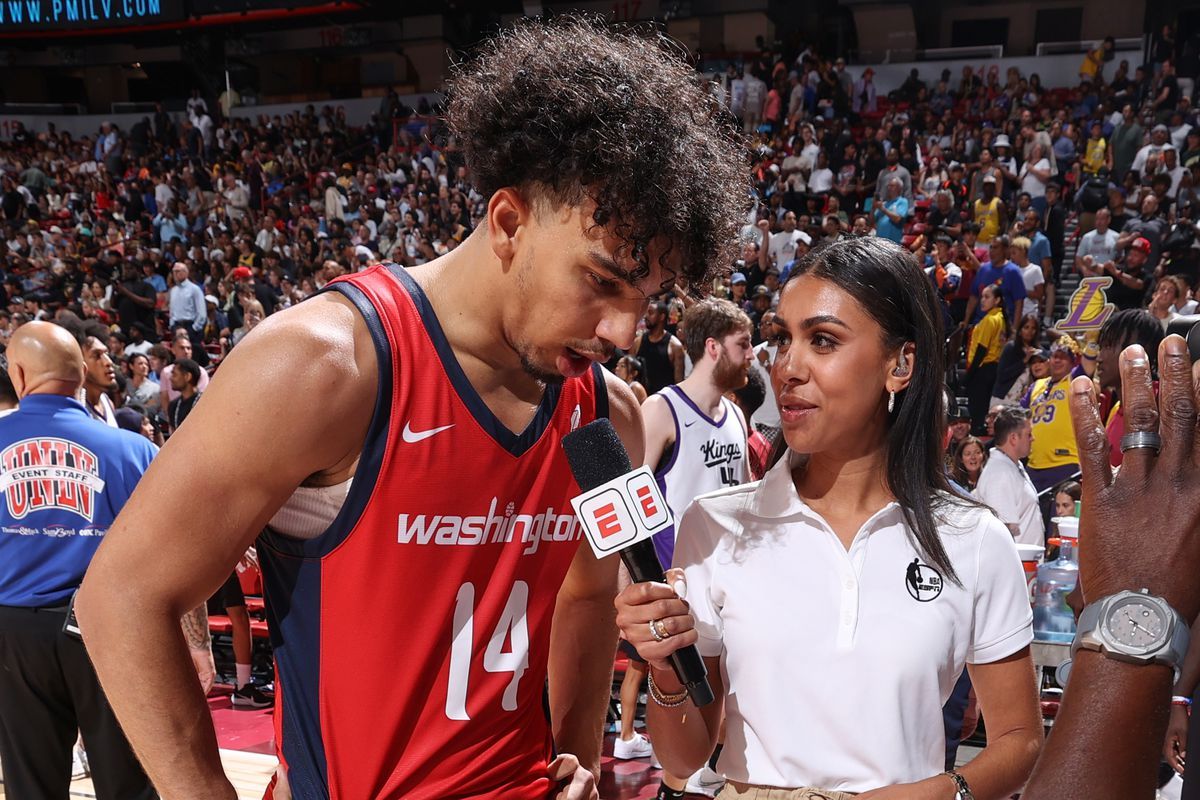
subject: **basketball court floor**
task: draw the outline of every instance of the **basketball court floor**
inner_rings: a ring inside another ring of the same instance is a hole
[[[252,710],[232,708],[228,695],[229,688],[218,685],[209,699],[223,762],[227,773],[237,789],[239,800],[261,800],[265,788],[276,767],[273,744],[274,721],[272,709]],[[611,758],[614,733],[608,733],[605,738],[600,797],[604,800],[651,800],[657,789],[661,772],[651,767],[648,759],[621,761]],[[90,779],[85,777],[72,782],[71,798],[95,798]],[[974,748],[962,747],[959,754],[960,763],[965,763],[979,751]],[[0,777],[0,800],[22,800],[7,797]]]

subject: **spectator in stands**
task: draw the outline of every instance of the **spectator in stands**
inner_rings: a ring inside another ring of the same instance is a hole
[[[1113,131],[1108,156],[1108,163],[1114,180],[1119,181],[1123,180],[1125,175],[1132,167],[1142,145],[1143,129],[1137,120],[1135,108],[1132,103],[1127,103],[1122,109],[1122,118],[1120,123],[1116,125]]]
[[[1036,143],[1033,148],[1029,157],[1020,168],[1017,177],[1022,191],[1029,194],[1034,209],[1039,213],[1045,210],[1046,186],[1051,176],[1050,160],[1046,157],[1042,144]]]
[[[642,368],[640,360],[634,356],[626,355],[619,358],[614,373],[630,387],[639,404],[645,401],[648,393],[640,380]]]
[[[1149,262],[1152,249],[1151,243],[1144,237],[1139,236],[1131,241],[1123,257],[1114,262],[1108,262],[1102,266],[1104,273],[1112,277],[1114,282],[1107,290],[1108,299],[1120,310],[1142,308],[1148,282],[1152,279],[1153,270]]]
[[[178,395],[168,406],[168,435],[172,435],[186,419],[200,398],[198,387],[202,370],[196,362],[190,359],[184,358],[174,362],[170,377],[171,387]]]
[[[1082,80],[1097,81],[1103,78],[1102,72],[1104,64],[1112,60],[1115,50],[1115,39],[1111,36],[1107,36],[1096,48],[1087,52],[1079,70],[1079,76]]]
[[[979,225],[978,241],[984,244],[988,244],[1007,227],[1007,214],[1004,202],[997,196],[998,176],[989,172],[984,174],[980,181],[981,191],[980,197],[973,202],[973,221]],[[981,167],[981,171],[988,169],[999,169],[988,167]]]
[[[1085,276],[1099,275],[1104,273],[1104,265],[1114,261],[1117,251],[1118,234],[1110,228],[1111,212],[1105,207],[1095,213],[1095,228],[1083,235],[1076,251],[1076,269]]]
[[[151,353],[151,366],[155,366],[153,362],[156,357],[170,359],[170,363],[163,364],[156,372],[161,389],[160,408],[165,409],[170,408],[170,403],[179,397],[179,392],[174,387],[174,382],[171,378],[174,368],[174,364],[180,360],[192,360],[193,349],[190,339],[184,331],[176,331],[169,350],[155,352],[157,348],[153,349]],[[208,372],[201,369],[196,387],[200,393],[206,390],[209,380]]]
[[[1175,310],[1176,304],[1180,304],[1186,295],[1180,288],[1181,281],[1174,276],[1165,276],[1158,280],[1150,300],[1147,306],[1147,310],[1161,325],[1165,334],[1171,322],[1179,316]]]
[[[1146,169],[1151,156],[1161,157],[1162,151],[1170,145],[1169,138],[1170,132],[1166,124],[1158,124],[1152,129],[1150,142],[1139,148],[1130,168],[1141,175],[1154,171]]]
[[[257,300],[249,300],[244,307],[243,325],[233,331],[229,340],[229,347],[231,348],[240,342],[255,327],[264,319],[265,313],[262,304]]]
[[[996,380],[999,361],[1002,350],[1009,333],[1009,325],[1000,288],[992,283],[982,287],[979,304],[984,316],[972,330],[967,352],[966,384],[973,433],[980,436],[985,430],[985,419]]]
[[[1161,253],[1161,243],[1169,228],[1168,221],[1159,214],[1160,200],[1154,193],[1147,193],[1141,202],[1139,215],[1128,220],[1121,229],[1117,244],[1118,250],[1128,249],[1137,238],[1144,238],[1150,247],[1147,253],[1147,267],[1151,272],[1157,267]]]
[[[989,260],[980,266],[972,283],[970,300],[967,305],[965,322],[973,322],[976,308],[979,304],[981,292],[985,286],[998,284],[1003,298],[1005,315],[1010,320],[1018,318],[1017,314],[1026,295],[1023,273],[1008,258],[1009,239],[1002,235],[992,240],[988,247]]]
[[[1103,133],[1103,122],[1099,120],[1093,120],[1089,128],[1089,137],[1085,145],[1084,153],[1081,163],[1082,172],[1088,176],[1098,175],[1100,171],[1108,166],[1109,160],[1108,144]]]
[[[1076,516],[1076,503],[1080,501],[1082,496],[1081,484],[1077,481],[1069,480],[1061,483],[1054,488],[1054,516],[1065,517]]]
[[[981,440],[974,436],[968,436],[958,443],[954,452],[951,476],[955,482],[969,492],[973,492],[977,486],[988,455]]]
[[[1149,313],[1141,309],[1130,309],[1116,312],[1109,317],[1100,329],[1098,339],[1099,349],[1096,378],[1108,414],[1104,418],[1107,437],[1110,443],[1110,462],[1115,467],[1120,467],[1124,458],[1119,442],[1125,431],[1125,424],[1120,395],[1121,381],[1118,356],[1127,347],[1133,344],[1141,344],[1147,355],[1152,375],[1157,375],[1157,360],[1159,345],[1163,337],[1162,327]]]
[[[192,341],[194,350],[197,354],[203,350],[203,331],[207,316],[204,293],[200,286],[190,279],[190,265],[184,261],[174,263],[171,271],[172,285],[168,293],[169,330],[184,329]]]
[[[1033,315],[1040,318],[1042,304],[1045,299],[1046,291],[1046,283],[1042,266],[1031,262],[1029,255],[1031,251],[1031,240],[1023,236],[1018,236],[1011,241],[1009,251],[1012,261],[1021,271],[1026,292],[1026,296],[1020,313],[1022,318],[1026,316]],[[1036,212],[1032,212],[1036,217]]]
[[[939,156],[931,155],[919,172],[915,194],[918,199],[928,199],[933,197],[949,179],[949,173]]]
[[[1153,109],[1157,120],[1162,124],[1168,121],[1179,103],[1180,93],[1178,81],[1175,76],[1173,60],[1167,59],[1161,63],[1161,72],[1158,83],[1158,90],[1153,103]]]
[[[903,195],[904,187],[902,178],[893,174],[888,174],[886,172],[880,176],[881,181],[886,180],[886,193],[884,199],[876,204],[873,211],[877,235],[897,243],[901,243],[904,233],[904,224],[908,213],[909,205],[907,198]]]
[[[1073,477],[1078,470],[1078,453],[1071,421],[1069,402],[1069,387],[1076,366],[1078,345],[1072,338],[1063,336],[1051,346],[1048,376],[1033,383],[1022,402],[1023,407],[1030,409],[1033,428],[1033,444],[1027,466],[1029,476],[1038,492],[1045,490],[1062,480]]]
[[[900,161],[900,152],[898,148],[892,147],[886,151],[886,165],[878,174],[876,182],[875,200],[880,201],[887,197],[889,181],[894,178],[900,181],[901,187],[899,195],[904,197],[906,201],[911,202],[913,195],[912,177],[910,172]]]
[[[157,413],[160,409],[160,399],[161,387],[149,377],[150,373],[149,357],[142,353],[135,353],[128,358],[127,365],[129,379],[126,388],[129,403],[138,405],[151,413]]]
[[[877,112],[877,90],[873,82],[874,70],[868,66],[863,72],[861,78],[854,82],[851,103],[852,111],[856,114],[873,114]]]

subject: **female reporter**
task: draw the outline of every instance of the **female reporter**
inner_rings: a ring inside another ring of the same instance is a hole
[[[908,252],[877,237],[841,241],[808,255],[794,267],[778,306],[779,352],[772,373],[787,448],[762,481],[702,496],[682,516],[670,584],[634,584],[617,597],[618,621],[625,636],[651,665],[652,686],[647,722],[657,754],[669,773],[690,774],[710,757],[723,714],[728,727],[719,767],[729,778],[720,798],[843,798],[855,793],[868,800],[953,800],[962,780],[979,800],[998,800],[1019,789],[1031,770],[1041,743],[1041,723],[1030,656],[1031,616],[1023,574],[1011,535],[989,510],[950,493],[941,458],[943,341],[933,290]],[[945,748],[941,709],[965,665],[988,725],[989,747],[955,776],[943,773]],[[718,700],[697,712],[666,663],[670,652],[697,643]]]

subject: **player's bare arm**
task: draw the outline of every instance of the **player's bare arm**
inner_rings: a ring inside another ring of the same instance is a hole
[[[663,456],[674,443],[674,424],[671,410],[667,402],[661,397],[652,394],[641,406],[641,413],[644,443],[644,453],[642,463],[653,470],[657,467]]]
[[[684,347],[678,338],[672,336],[669,343],[669,354],[674,370],[674,383],[680,383],[684,380],[685,356]]]
[[[559,751],[576,755],[582,767],[599,777],[604,718],[611,689],[612,659],[616,649],[617,633],[613,600],[616,595],[619,558],[597,560],[589,546],[581,544],[558,596],[552,631],[549,672],[551,713],[555,742]],[[634,464],[641,463],[643,456],[643,431],[639,406],[629,387],[609,372],[605,372],[611,419]]]
[[[377,356],[364,322],[347,300],[325,294],[265,321],[232,352],[194,413],[200,421],[180,429],[155,460],[102,544],[79,593],[78,609],[84,636],[103,686],[130,741],[163,798],[234,798],[234,790],[222,773],[212,723],[178,622],[184,612],[204,602],[229,574],[266,523],[299,484],[314,474],[344,470],[358,457],[371,417],[377,389]],[[134,683],[126,679],[128,663],[139,663],[144,678]],[[159,700],[150,706],[144,702],[147,694]]]

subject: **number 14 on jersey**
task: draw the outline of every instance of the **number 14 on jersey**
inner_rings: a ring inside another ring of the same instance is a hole
[[[488,673],[512,672],[512,677],[501,699],[501,707],[506,711],[516,711],[519,682],[529,665],[529,640],[527,622],[529,587],[525,581],[516,581],[495,627],[484,649],[482,663]],[[451,647],[446,706],[446,714],[449,719],[463,721],[471,719],[466,709],[474,647],[475,586],[469,582],[461,585],[457,595],[453,621],[453,638]],[[503,650],[507,639],[510,644],[509,651]]]

